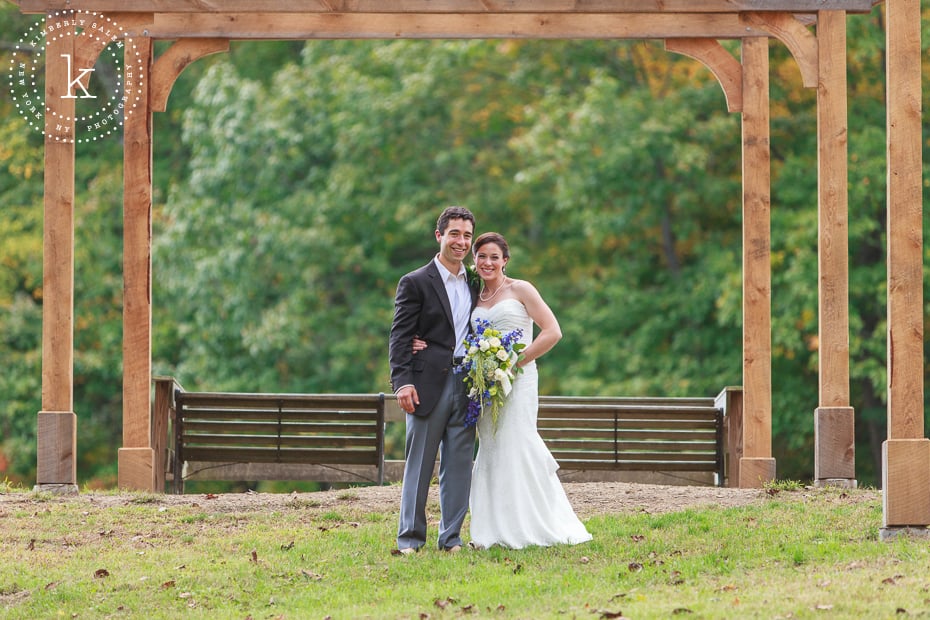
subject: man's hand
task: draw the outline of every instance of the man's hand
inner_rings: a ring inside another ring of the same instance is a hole
[[[407,413],[412,413],[419,404],[419,399],[417,391],[413,385],[403,387],[397,394],[397,401],[401,409]]]

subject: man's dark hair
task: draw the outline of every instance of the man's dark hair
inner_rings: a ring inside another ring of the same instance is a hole
[[[460,219],[468,221],[472,223],[473,229],[475,228],[475,217],[469,209],[461,206],[450,206],[445,209],[437,220],[436,229],[440,234],[444,234],[450,220],[455,219]]]

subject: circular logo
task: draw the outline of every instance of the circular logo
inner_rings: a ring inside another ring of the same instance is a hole
[[[14,48],[9,69],[9,88],[17,111],[31,128],[58,142],[86,143],[105,138],[120,131],[125,115],[132,113],[140,101],[145,73],[144,59],[135,45],[126,46],[126,33],[117,23],[102,14],[80,10],[56,11],[40,20],[24,34]],[[55,75],[65,76],[52,90],[61,101],[55,102],[46,101],[46,68],[52,63],[62,63]],[[69,52],[46,54],[49,43],[61,41],[68,37],[73,37],[73,45],[64,46]],[[72,108],[74,112],[62,113],[57,110]]]

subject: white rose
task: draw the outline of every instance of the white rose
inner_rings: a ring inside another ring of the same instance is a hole
[[[496,348],[501,346],[501,340],[497,337],[491,337],[489,340],[490,346]]]
[[[499,360],[503,361],[507,361],[511,358],[510,357],[509,353],[505,350],[503,349],[499,349],[496,354],[496,356]]]
[[[490,343],[486,340],[481,340],[479,343],[479,347],[481,351],[487,351],[490,347]]]

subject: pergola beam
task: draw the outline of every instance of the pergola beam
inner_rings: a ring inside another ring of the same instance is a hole
[[[263,14],[226,12],[189,14],[173,13],[156,14],[153,23],[138,34],[164,39],[216,37],[234,39],[468,39],[663,39],[705,37],[727,39],[768,35],[755,20],[748,20],[739,14],[607,13],[572,14],[554,13],[514,13],[503,19],[499,14],[371,13],[275,13]]]
[[[872,0],[199,0],[195,2],[190,0],[86,0],[79,3],[82,10],[102,12],[203,13],[377,13],[417,14],[466,13],[503,14],[530,13],[735,13],[749,11],[812,13],[828,10],[867,13],[872,9]],[[50,10],[67,10],[75,8],[73,0],[15,0],[23,13],[44,13]]]

